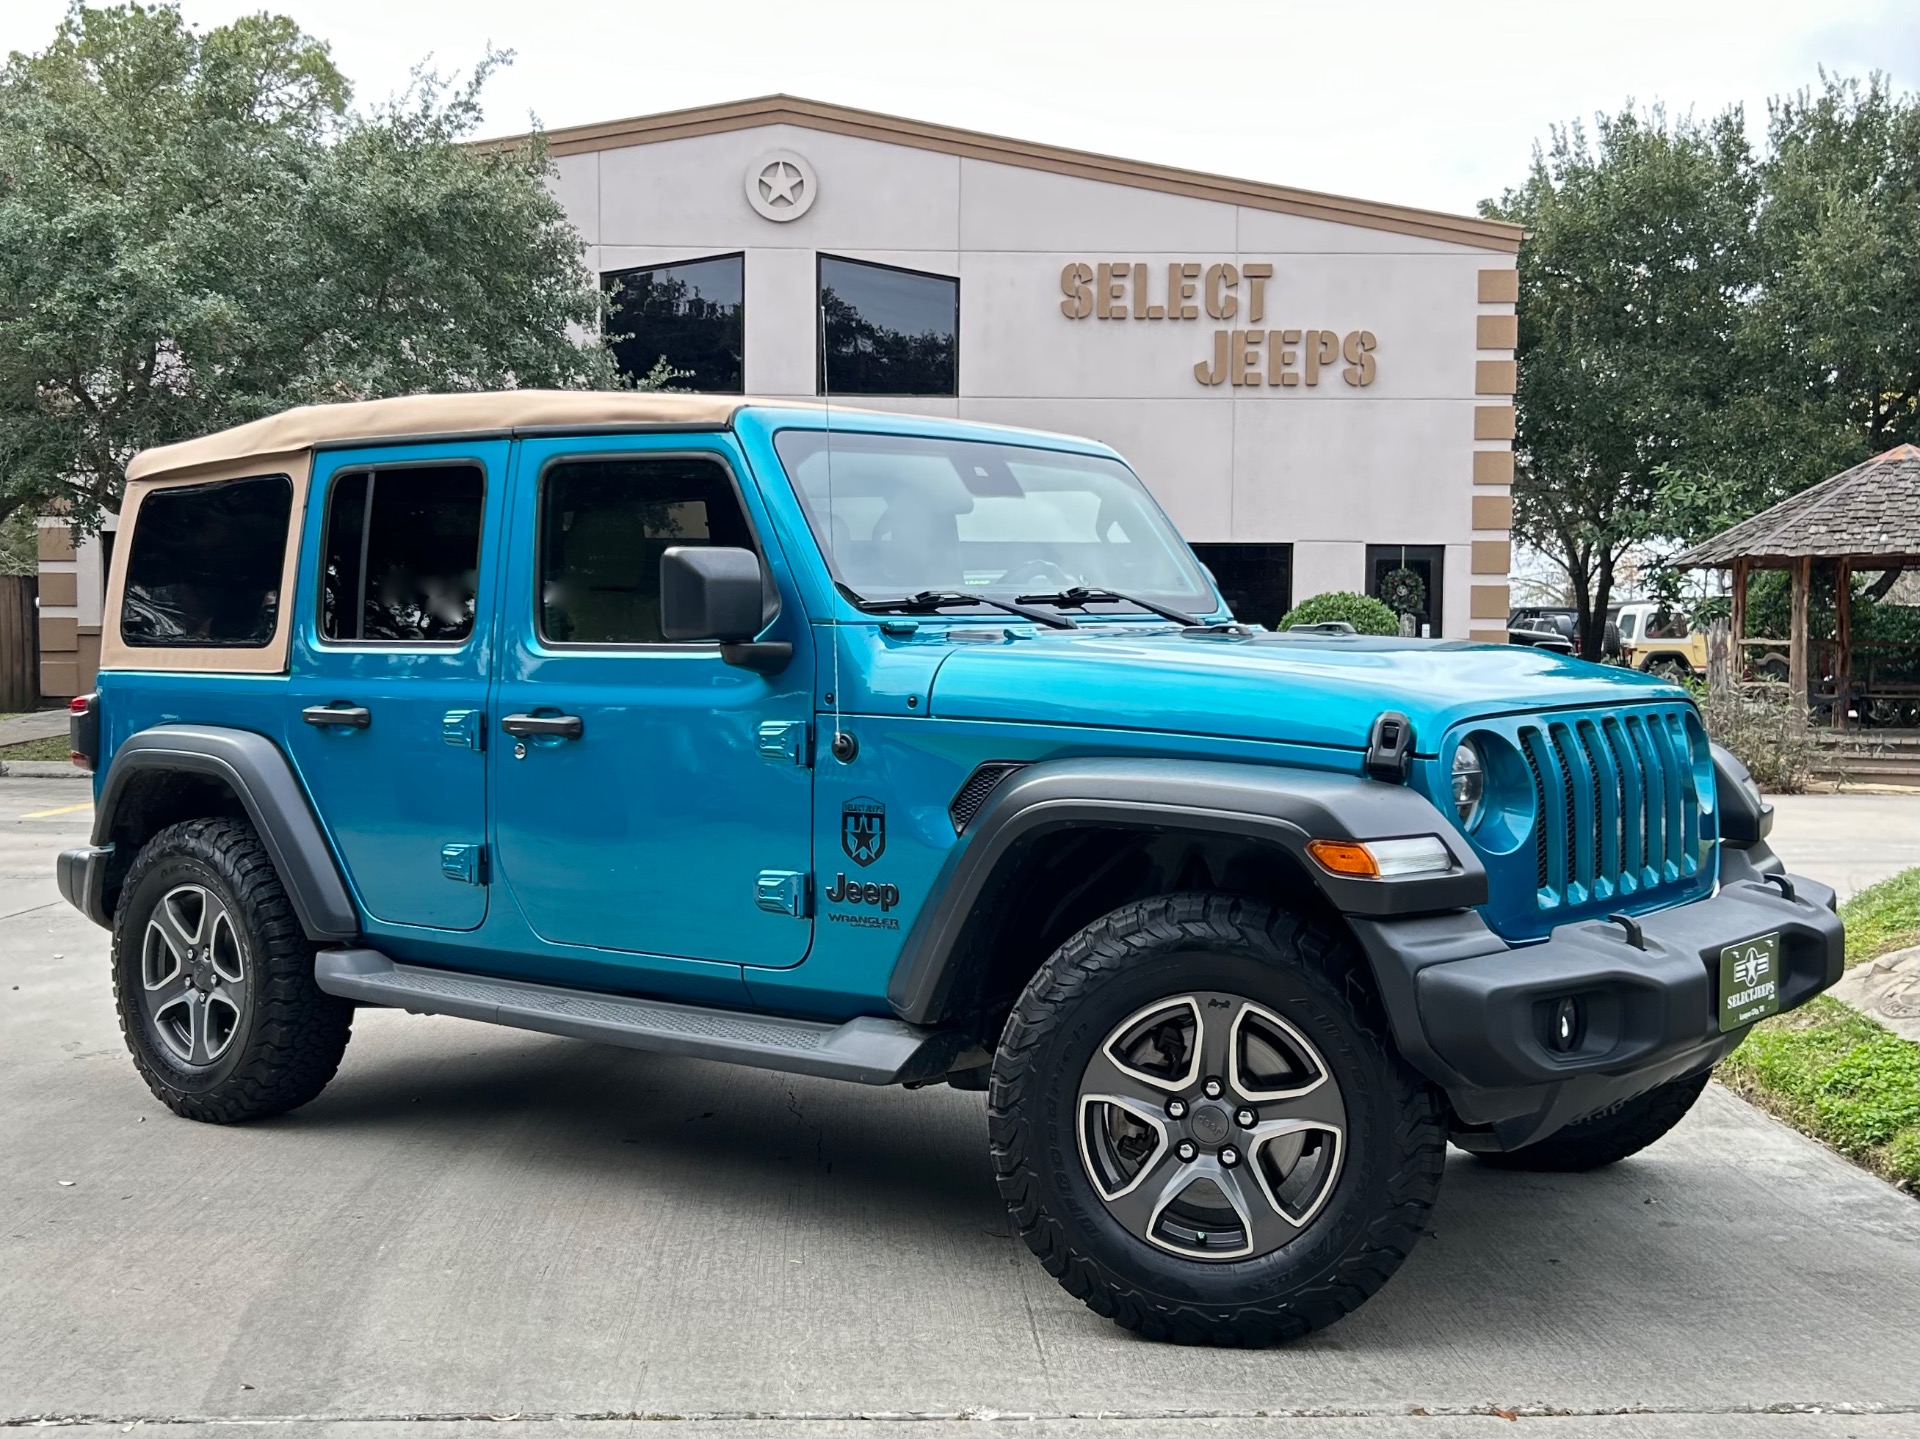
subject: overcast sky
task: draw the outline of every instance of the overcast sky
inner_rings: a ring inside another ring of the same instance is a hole
[[[518,56],[488,90],[487,134],[518,133],[533,115],[549,128],[782,92],[996,133],[1335,193],[1461,212],[1519,178],[1548,125],[1633,101],[1704,114],[1741,102],[1757,139],[1768,96],[1815,83],[1820,65],[1847,75],[1885,69],[1903,89],[1920,88],[1920,5],[1913,0],[1594,0],[1579,3],[1244,0],[1148,4],[1125,0],[693,0],[619,0],[183,0],[187,19],[205,27],[263,6],[291,14],[330,46],[363,103],[394,92],[423,57],[446,69],[469,67],[489,42]],[[63,0],[8,0],[0,9],[0,49],[42,49],[65,8]]]

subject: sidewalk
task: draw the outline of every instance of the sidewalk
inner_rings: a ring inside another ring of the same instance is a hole
[[[1775,808],[1775,822],[1769,842],[1792,872],[1805,874],[1833,887],[1841,900],[1911,866],[1920,865],[1920,793],[1768,795]]]
[[[62,735],[68,733],[68,713],[64,710],[47,710],[0,719],[0,748],[15,744]]]

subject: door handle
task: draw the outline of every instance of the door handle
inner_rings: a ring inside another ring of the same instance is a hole
[[[584,732],[583,719],[576,715],[538,715],[521,713],[507,715],[501,720],[503,731],[517,737],[556,737],[568,739],[580,739]]]
[[[331,705],[308,707],[302,710],[302,718],[306,723],[318,727],[340,727],[363,729],[370,727],[371,717],[370,709],[337,702]]]

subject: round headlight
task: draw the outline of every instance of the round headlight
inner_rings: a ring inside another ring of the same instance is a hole
[[[1481,815],[1485,796],[1486,774],[1480,753],[1471,740],[1464,740],[1457,746],[1451,761],[1451,785],[1453,802],[1463,828],[1471,829]]]

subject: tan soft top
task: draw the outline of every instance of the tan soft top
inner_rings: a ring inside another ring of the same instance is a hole
[[[300,407],[206,436],[139,452],[127,468],[128,481],[244,460],[251,455],[287,455],[329,444],[603,426],[726,427],[747,404],[764,403],[787,408],[815,408],[818,402],[793,399],[757,401],[745,396],[633,391],[522,390],[438,394]]]

